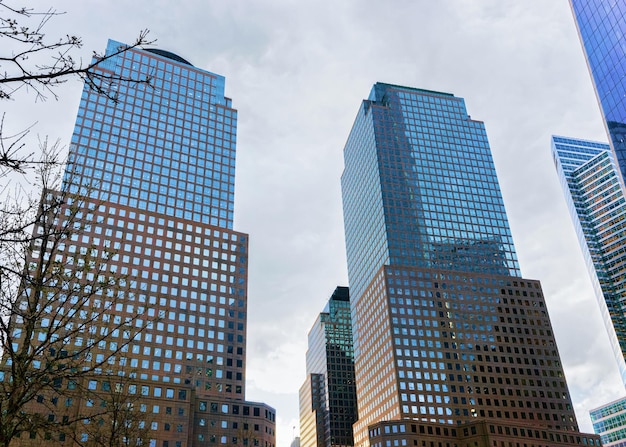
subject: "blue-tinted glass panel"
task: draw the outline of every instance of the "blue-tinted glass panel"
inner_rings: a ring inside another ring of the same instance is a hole
[[[626,90],[626,26],[626,2],[619,0],[571,0],[571,4],[585,52],[588,64],[594,83],[612,145],[617,157],[617,161],[623,177],[626,177],[626,98],[624,94]]]

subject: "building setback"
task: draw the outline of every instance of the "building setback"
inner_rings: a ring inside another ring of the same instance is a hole
[[[348,287],[337,287],[328,302],[324,310],[318,317],[309,333],[306,360],[306,369],[307,377],[300,390],[300,446],[305,447],[354,446],[352,424],[357,420],[352,333],[350,317],[349,292]]]
[[[233,218],[237,112],[224,94],[224,77],[197,68],[177,55],[163,50],[136,48],[109,59],[96,68],[102,73],[129,78],[151,77],[151,86],[145,88],[122,82],[107,87],[116,93],[115,102],[85,85],[76,120],[62,189],[83,197],[94,206],[82,217],[83,230],[52,255],[65,262],[76,253],[112,249],[116,251],[101,273],[126,276],[125,300],[94,324],[105,326],[109,318],[119,320],[145,314],[134,323],[143,329],[124,351],[108,360],[102,368],[102,377],[96,377],[84,387],[97,393],[109,390],[116,376],[125,378],[131,394],[142,392],[133,405],[146,413],[151,447],[176,447],[222,445],[275,446],[275,410],[265,404],[245,401],[248,235],[233,230]],[[123,343],[121,332],[93,351],[93,361],[105,360],[116,343]],[[78,395],[71,405],[85,409],[94,405],[88,397]],[[82,443],[91,442],[89,428],[79,429],[75,435]],[[122,44],[109,40],[107,54],[113,54]],[[42,409],[46,408],[47,396],[41,396]],[[73,353],[75,344],[66,349]]]
[[[620,0],[570,0],[571,6],[586,59],[611,145],[616,155],[616,161],[620,169],[622,178],[626,178],[626,98],[623,94],[626,90],[626,79],[623,75],[626,71],[626,3]]]
[[[362,103],[344,149],[345,168],[341,180],[342,185],[359,420],[354,424],[355,446],[390,445],[378,437],[388,434],[395,445],[426,445],[435,439],[428,430],[460,437],[480,420],[488,434],[493,426],[495,444],[483,436],[480,445],[504,446],[522,435],[527,445],[547,445],[550,439],[564,439],[565,446],[600,442],[596,436],[578,434],[578,428],[539,281],[522,279],[483,122],[469,118],[463,99],[450,94],[378,83]],[[384,422],[402,421],[394,431],[375,430]],[[422,433],[418,423],[431,428]]]

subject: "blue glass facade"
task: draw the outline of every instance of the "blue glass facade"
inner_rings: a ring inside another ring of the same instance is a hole
[[[602,445],[606,447],[626,447],[626,398],[623,398],[590,411],[590,415],[595,433],[601,436]]]
[[[359,295],[377,270],[385,264],[443,268],[456,270],[520,276],[518,263],[483,122],[473,120],[468,116],[463,99],[447,94],[378,83],[373,88],[368,99],[363,102],[344,150],[345,168],[342,179],[348,267],[353,295]]]
[[[125,52],[108,60],[102,68],[124,78],[147,76],[152,77],[152,86],[136,86],[123,82],[109,88],[118,94],[115,102],[85,85],[70,149],[70,164],[65,181],[78,190],[77,182],[87,179],[94,198],[179,218],[188,219],[232,229],[234,200],[235,152],[237,113],[231,106],[231,99],[224,97],[224,77],[194,67],[156,52],[135,50]],[[123,43],[109,41],[106,53],[111,54]]]
[[[622,379],[626,383],[626,308],[626,206],[626,202],[619,180],[619,172],[609,145],[603,143],[553,136],[552,141],[552,155],[568,205],[594,289],[619,367]]]
[[[622,178],[626,178],[626,97],[624,93],[626,89],[626,36],[626,3],[621,0],[570,0],[571,5],[585,53],[588,65],[594,84],[612,146],[617,156],[617,162],[621,170]]]

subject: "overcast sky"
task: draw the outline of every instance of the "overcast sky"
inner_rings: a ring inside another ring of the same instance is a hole
[[[581,430],[592,432],[588,410],[625,394],[550,157],[551,134],[607,141],[567,0],[320,0],[310,1],[284,0],[133,0],[44,0],[35,3],[68,12],[49,23],[49,35],[75,34],[84,37],[85,47],[81,54],[88,61],[92,50],[103,51],[108,38],[130,43],[142,29],[149,28],[159,47],[176,53],[198,67],[226,76],[226,92],[239,112],[235,217],[235,229],[250,234],[247,400],[263,401],[277,409],[278,447],[287,447],[298,430],[298,390],[303,381],[307,333],[337,284],[347,285],[339,177],[343,168],[342,149],[361,101],[377,81],[447,92],[464,97],[471,117],[485,122],[524,277],[541,280]],[[59,100],[36,104],[31,97],[0,105],[7,113],[7,127],[18,129],[36,122],[35,133],[68,144],[82,88],[77,81],[59,90]]]

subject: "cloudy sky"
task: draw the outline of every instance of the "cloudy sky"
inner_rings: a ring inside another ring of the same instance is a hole
[[[339,177],[343,168],[342,149],[358,108],[376,81],[448,92],[464,97],[472,118],[485,121],[524,277],[541,279],[581,429],[591,431],[588,410],[625,395],[550,157],[551,134],[607,141],[567,0],[322,0],[308,1],[286,0],[134,0],[43,0],[36,3],[67,12],[48,24],[49,35],[75,34],[83,37],[86,46],[77,54],[88,60],[92,50],[103,51],[108,37],[128,43],[147,27],[159,47],[177,53],[196,66],[226,76],[226,92],[239,112],[235,229],[250,234],[247,400],[264,401],[278,409],[278,446],[286,447],[298,431],[298,389],[303,381],[307,333],[336,285],[347,285]],[[69,141],[81,89],[80,83],[74,81],[58,91],[60,100],[41,103],[28,98],[3,104],[8,128],[18,129],[36,122],[33,135]]]

